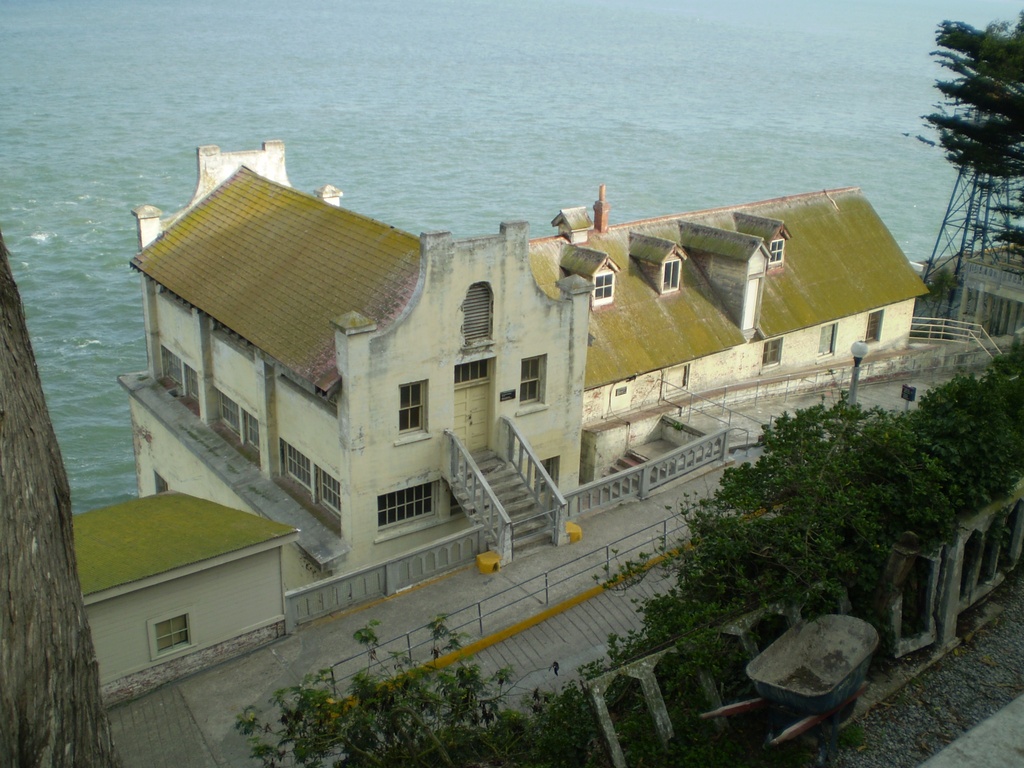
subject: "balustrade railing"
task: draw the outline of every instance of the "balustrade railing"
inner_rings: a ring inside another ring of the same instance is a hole
[[[654,490],[663,485],[727,457],[729,428],[716,432],[695,440],[647,462],[593,481],[566,493],[569,520],[633,498],[646,499]]]
[[[484,477],[479,467],[463,444],[451,430],[444,430],[446,480],[470,517],[482,524],[490,545],[500,557],[503,564],[511,561],[512,525],[509,516]]]
[[[564,538],[565,513],[567,502],[533,450],[527,439],[509,418],[502,417],[499,422],[501,427],[505,454],[503,458],[509,462],[529,489],[539,512],[528,519],[530,523],[541,516],[546,517],[553,542],[557,544]],[[522,524],[528,520],[517,520],[516,525]]]

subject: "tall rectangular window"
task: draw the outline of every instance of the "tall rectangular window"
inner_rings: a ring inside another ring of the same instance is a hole
[[[167,652],[179,647],[190,645],[190,639],[188,614],[184,614],[154,624],[155,643],[156,653],[162,653]]]
[[[259,423],[256,417],[243,409],[242,412],[242,424],[243,428],[242,437],[244,443],[254,446],[258,449],[260,444],[260,436]]]
[[[168,378],[179,384],[184,383],[181,358],[162,345],[161,350],[161,359],[163,375]]]
[[[194,398],[198,398],[199,394],[199,382],[198,375],[195,369],[188,365],[183,363],[184,377],[185,396]]]
[[[223,422],[235,433],[240,435],[241,431],[241,425],[238,404],[228,396],[218,390],[220,405],[220,416]]]
[[[679,289],[681,261],[680,259],[675,258],[665,262],[663,268],[662,293]]]
[[[427,515],[433,513],[433,483],[426,483],[408,488],[384,494],[378,496],[378,526],[381,527],[413,518]]]
[[[317,492],[317,500],[337,512],[340,512],[341,503],[340,500],[340,484],[338,480],[318,466],[316,468]]]
[[[762,364],[766,366],[779,364],[781,360],[782,338],[776,338],[765,340],[763,348]]]
[[[830,355],[834,354],[837,331],[837,323],[833,323],[825,325],[821,328],[819,340],[819,346],[818,355]]]
[[[546,355],[521,360],[521,374],[520,395],[519,399],[521,403],[542,402],[544,397],[544,376],[546,364]]]
[[[881,337],[882,323],[884,310],[878,310],[868,314],[867,326],[865,334],[865,342],[874,342],[879,341]]]
[[[307,457],[281,438],[280,442],[282,466],[286,474],[308,490],[312,490],[311,463]]]
[[[778,265],[782,264],[784,257],[785,240],[780,238],[771,241],[769,245],[769,265]]]
[[[425,430],[425,400],[427,381],[421,381],[400,385],[399,431],[404,432]]]

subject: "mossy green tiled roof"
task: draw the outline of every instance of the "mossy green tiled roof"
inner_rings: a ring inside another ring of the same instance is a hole
[[[736,232],[735,213],[762,218],[765,233],[782,221],[787,239],[783,267],[766,275],[759,327],[764,336],[775,336],[913,298],[927,291],[882,221],[860,191],[852,188],[777,199],[766,202],[616,225],[604,233],[592,232],[585,247],[606,253],[621,268],[615,279],[614,302],[591,311],[585,387],[591,388],[703,357],[747,342],[692,258],[682,263],[681,290],[659,296],[637,261],[627,256],[630,231],[680,243],[686,248],[743,259],[760,247],[761,238]],[[562,237],[550,237],[531,242],[531,262],[536,282],[552,297],[558,297],[559,266],[565,250],[572,247]],[[740,220],[746,229],[752,222]]]
[[[324,390],[336,380],[332,320],[350,312],[358,312],[385,328],[405,307],[413,293],[419,276],[419,240],[415,236],[268,180],[243,167],[133,259],[133,266]]]
[[[164,493],[77,515],[73,517],[76,555],[82,592],[87,595],[232,552],[290,534],[294,528],[254,515],[183,494]]]

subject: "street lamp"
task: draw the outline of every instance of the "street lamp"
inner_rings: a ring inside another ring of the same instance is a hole
[[[851,378],[848,401],[852,405],[857,404],[857,394],[860,371],[860,367],[862,360],[866,355],[869,349],[867,344],[861,340],[854,342],[851,348],[854,363]]]

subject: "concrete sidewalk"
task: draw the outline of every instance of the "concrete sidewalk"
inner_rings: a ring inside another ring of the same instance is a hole
[[[234,729],[235,716],[249,706],[266,707],[273,691],[299,683],[305,677],[364,650],[352,637],[355,630],[376,619],[381,639],[399,635],[414,626],[422,626],[439,614],[449,615],[506,589],[509,601],[518,596],[516,587],[590,551],[600,551],[640,530],[674,517],[684,497],[714,492],[721,469],[676,482],[645,501],[629,502],[582,519],[583,541],[570,546],[542,548],[518,559],[494,575],[466,568],[386,599],[305,625],[300,631],[267,646],[164,687],[148,695],[110,710],[115,739],[127,768],[186,768],[212,766],[252,766],[245,741]],[[587,573],[551,588],[547,606],[539,593],[502,613],[503,626],[484,626],[485,634],[512,627],[513,635],[479,652],[475,658],[487,669],[513,666],[518,690],[525,693],[537,687],[553,688],[575,673],[578,665],[603,657],[608,633],[624,633],[640,623],[631,600],[638,592],[609,592],[575,606],[572,598],[595,585]],[[820,394],[763,400],[753,406],[734,409],[763,424],[785,412],[822,402]],[[903,381],[861,385],[860,401],[865,407],[905,408],[900,394]],[[530,617],[564,601],[568,610],[555,611],[542,622],[528,628]],[[919,396],[935,382],[914,381]],[[639,589],[656,590],[656,580],[646,579]],[[823,396],[828,403],[839,397],[834,393]],[[560,675],[555,676],[551,663],[558,662]]]

